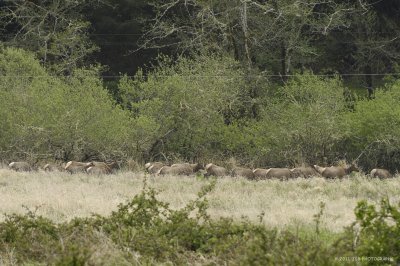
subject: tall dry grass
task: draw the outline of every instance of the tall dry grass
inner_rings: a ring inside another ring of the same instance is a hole
[[[331,231],[338,232],[355,220],[353,209],[359,200],[366,199],[371,202],[378,202],[383,197],[388,197],[393,202],[400,202],[400,178],[385,180],[369,179],[362,175],[355,175],[350,178],[339,180],[326,180],[321,178],[299,179],[284,181],[275,180],[251,181],[240,178],[222,178],[218,179],[215,190],[208,196],[210,206],[209,212],[212,217],[233,217],[239,220],[243,215],[254,221],[260,221],[260,214],[265,213],[263,221],[266,225],[281,228],[287,226],[314,226],[314,215],[319,212],[320,201],[327,204],[321,219],[321,226]],[[6,169],[0,169],[0,220],[4,219],[4,214],[19,213],[25,213],[27,208],[34,211],[37,207],[37,213],[58,222],[69,220],[75,217],[81,217],[88,216],[94,213],[106,215],[113,211],[119,203],[124,202],[140,192],[143,186],[144,173],[122,172],[114,175],[102,176],[91,176],[84,174],[71,175],[67,173],[25,172],[16,172]],[[147,177],[148,185],[160,190],[159,199],[170,203],[171,207],[176,208],[182,207],[190,200],[195,199],[198,191],[210,181],[195,177],[165,176],[163,177]]]

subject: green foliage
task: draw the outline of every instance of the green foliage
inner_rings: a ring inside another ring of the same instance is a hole
[[[399,253],[400,249],[400,205],[396,206],[390,203],[387,198],[383,198],[378,209],[376,206],[365,201],[359,201],[355,210],[356,221],[345,230],[343,237],[334,245],[337,250],[341,250],[342,256],[355,256],[365,265],[375,265],[378,263],[385,265],[394,265],[400,261]]]
[[[376,210],[375,206],[369,204],[365,201],[359,202],[356,208],[355,212],[357,220],[357,223],[360,227],[358,238],[360,239],[356,242],[356,252],[360,255],[368,257],[392,257],[397,263],[400,259],[400,205],[396,206],[391,205],[388,199],[382,199],[379,210]]]
[[[233,122],[250,115],[252,106],[249,94],[249,86],[245,83],[244,74],[238,63],[228,57],[210,56],[200,56],[193,60],[180,58],[174,63],[168,58],[160,58],[160,65],[155,71],[150,73],[145,77],[140,73],[132,80],[125,78],[121,80],[120,89],[125,107],[131,110],[136,122],[135,130],[138,138],[143,135],[147,135],[139,145],[138,150],[148,150],[152,156],[162,153],[172,157],[175,153],[184,158],[205,157],[210,158],[214,156],[223,154],[228,150],[223,144],[225,140],[221,132],[225,132]]]
[[[36,216],[35,212],[28,211],[26,215],[5,215],[5,221],[0,224],[0,250],[6,250],[7,247],[15,247],[17,254],[18,252],[20,260],[29,260],[32,258],[39,260],[45,260],[51,252],[53,246],[56,246],[58,242],[58,230],[56,225],[50,220],[40,216]],[[41,244],[45,242],[45,246]]]
[[[66,160],[71,159],[82,159],[92,156],[104,157],[125,155],[129,152],[131,135],[130,130],[130,119],[128,114],[115,104],[103,87],[95,69],[89,70],[76,70],[71,77],[64,80],[50,75],[43,69],[30,53],[15,49],[8,48],[0,50],[0,72],[2,76],[0,80],[0,103],[3,107],[0,111],[0,131],[2,135],[0,142],[0,148],[3,158],[24,158],[33,159],[49,157]]]
[[[298,75],[289,80],[285,86],[278,89],[274,95],[265,100],[264,108],[262,119],[251,126],[255,136],[255,145],[258,149],[258,153],[254,155],[255,159],[264,164],[277,166],[282,165],[307,163],[321,161],[323,157],[334,158],[335,150],[335,146],[341,139],[343,134],[339,124],[342,113],[346,111],[345,104],[345,100],[343,96],[344,87],[338,78],[322,78],[308,73],[304,75]]]
[[[397,169],[400,162],[398,158],[400,151],[400,134],[398,128],[400,124],[400,109],[398,103],[400,99],[400,83],[397,81],[389,83],[383,88],[375,91],[375,99],[371,100],[360,100],[355,103],[354,112],[350,112],[345,115],[343,121],[343,127],[346,131],[346,138],[349,145],[349,151],[351,151],[356,155],[363,153],[360,159],[360,164],[369,169],[377,166],[389,168],[394,171]]]

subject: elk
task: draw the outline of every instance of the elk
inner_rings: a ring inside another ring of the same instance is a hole
[[[232,171],[232,175],[233,177],[237,177],[239,176],[244,177],[251,180],[254,179],[255,179],[255,175],[252,169],[239,167],[235,167]]]
[[[182,163],[180,164],[174,164],[170,166],[164,166],[156,173],[159,175],[164,175],[168,174],[171,175],[190,175],[196,172],[201,169],[203,169],[202,165],[198,163],[192,164],[186,163]]]
[[[92,166],[94,166],[93,162],[86,163],[74,161],[70,161],[66,164],[65,169],[65,170],[72,174],[73,173],[86,172],[86,169]]]
[[[101,162],[93,161],[92,162],[94,166],[90,166],[93,167],[95,167],[103,169],[104,172],[111,173],[116,169],[119,167],[117,162],[114,161],[110,163]],[[87,168],[86,170],[88,170]]]
[[[49,164],[45,164],[43,168],[44,171],[52,172],[53,171],[65,171],[65,166],[59,165],[61,164],[47,163]]]
[[[257,168],[253,170],[254,177],[258,179],[263,179],[267,178],[267,173],[268,173],[270,169],[267,169]]]
[[[159,175],[189,175],[193,173],[193,169],[190,167],[186,165],[182,165],[183,166],[164,166],[156,173]]]
[[[270,168],[268,172],[266,173],[266,177],[269,178],[287,179],[291,178],[294,176],[290,169],[286,168]]]
[[[99,175],[108,174],[112,173],[112,169],[106,166],[95,165],[87,168],[86,171],[88,174],[92,174]]]
[[[177,163],[179,164],[174,164],[170,166],[173,167],[189,167],[194,170],[192,171],[195,172],[196,172],[202,169],[204,169],[203,165],[202,165],[199,163],[189,164],[191,163]]]
[[[315,170],[322,176],[326,178],[331,178],[329,179],[337,178],[335,177],[341,178],[349,174],[354,171],[358,172],[359,170],[357,166],[353,163],[348,167],[337,166],[323,167],[316,165],[314,165]]]
[[[308,178],[316,176],[319,176],[319,174],[316,170],[315,168],[311,167],[298,167],[290,170],[293,174],[294,177],[299,177]]]
[[[370,175],[372,177],[376,177],[382,179],[391,178],[392,176],[390,172],[388,170],[384,169],[374,168],[376,169],[371,170]]]
[[[146,171],[151,174],[157,174],[160,169],[164,166],[164,163],[158,162],[148,162],[150,163],[146,163],[145,166]]]
[[[274,168],[264,169],[258,168],[253,171],[253,172],[256,178],[261,179],[269,179],[273,178],[286,179],[290,178],[294,176],[290,169],[286,168]]]
[[[217,176],[215,177],[225,176],[227,175],[227,171],[226,168],[220,166],[214,165],[216,164],[208,163],[205,168],[206,172],[205,176]]]
[[[22,161],[18,161],[20,162],[12,162],[8,165],[10,169],[17,171],[32,171],[33,169],[29,163]]]

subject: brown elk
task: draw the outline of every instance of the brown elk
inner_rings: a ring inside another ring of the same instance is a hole
[[[181,165],[164,166],[156,173],[159,175],[190,175],[194,173],[193,168],[193,167],[188,164],[179,164]]]
[[[292,172],[294,177],[299,177],[308,178],[316,176],[320,176],[318,172],[312,167],[299,167],[291,169],[291,173]]]
[[[336,166],[325,167],[321,167],[317,165],[314,165],[315,170],[322,176],[326,178],[332,178],[330,179],[337,178],[341,178],[349,174],[354,171],[358,172],[359,171],[358,167],[354,164],[352,164],[348,167]]]
[[[160,169],[164,166],[165,166],[165,164],[160,162],[148,162],[150,163],[146,163],[145,166],[146,171],[151,174],[157,174]]]
[[[93,161],[92,162],[94,166],[90,166],[93,167],[95,167],[104,172],[108,174],[112,173],[115,170],[119,167],[117,162],[114,161],[110,163],[101,162]],[[88,170],[88,169],[89,168],[85,169]],[[95,169],[94,171],[96,171]]]
[[[244,177],[251,180],[254,179],[255,179],[255,174],[254,174],[252,169],[239,167],[235,167],[232,171],[232,176],[235,177],[240,177],[238,176]]]
[[[294,177],[293,173],[287,168],[270,168],[268,172],[266,174],[266,178],[273,178],[284,179],[288,179]]]
[[[286,179],[290,178],[294,176],[290,169],[286,168],[274,168],[264,169],[258,168],[253,171],[253,174],[254,172],[256,178],[259,179],[269,179],[273,178]]]
[[[65,171],[65,165],[63,166],[59,164],[52,163],[48,163],[44,165],[43,170],[46,171],[50,172],[57,171]]]
[[[194,171],[192,172],[196,172],[202,169],[204,169],[203,165],[199,163],[189,164],[191,163],[177,163],[179,164],[174,164],[170,166],[173,167],[189,167]]]
[[[84,162],[70,161],[66,164],[65,169],[65,170],[69,172],[69,173],[73,173],[86,172],[86,169],[92,166],[94,166],[93,162],[83,163]]]
[[[205,166],[206,174],[203,176],[214,176],[219,177],[228,175],[227,174],[227,169],[223,167],[215,165],[215,164],[210,163]]]
[[[32,166],[28,163],[23,161],[18,161],[20,162],[12,162],[8,165],[10,169],[17,171],[31,171],[33,170]]]
[[[267,173],[268,173],[270,169],[257,168],[253,170],[254,177],[257,179],[263,179],[267,178]]]
[[[163,166],[157,173],[157,174],[162,175],[167,175],[165,174],[172,175],[190,175],[200,170],[201,169],[203,169],[203,166],[201,164],[197,163],[193,164],[186,163],[182,163],[180,164],[174,164],[170,166]]]
[[[87,168],[86,171],[88,174],[99,175],[111,174],[112,173],[112,169],[107,166],[101,165],[95,165]]]
[[[388,170],[384,169],[374,168],[376,169],[371,170],[370,175],[372,177],[376,177],[382,179],[391,178],[392,176],[392,175]]]

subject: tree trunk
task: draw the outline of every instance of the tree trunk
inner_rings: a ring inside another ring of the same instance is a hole
[[[247,64],[248,70],[250,70],[252,65],[249,47],[248,42],[248,34],[247,15],[247,2],[245,1],[243,1],[242,16],[242,27],[244,38],[244,47]]]
[[[372,76],[372,70],[370,64],[366,65],[364,70],[365,74],[365,79],[368,93],[368,97],[369,99],[373,99],[374,97],[373,83]]]

